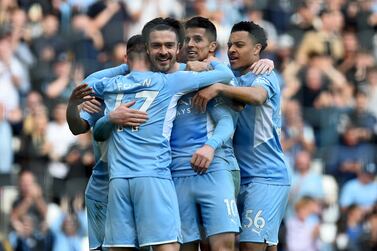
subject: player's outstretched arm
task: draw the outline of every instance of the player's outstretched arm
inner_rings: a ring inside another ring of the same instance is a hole
[[[73,90],[69,99],[67,108],[66,113],[67,121],[70,129],[73,134],[76,135],[87,132],[90,128],[89,124],[84,120],[80,117],[79,105],[86,101],[93,99],[93,98],[94,97],[90,96],[93,92],[91,88],[86,84],[82,84],[78,86]]]
[[[208,102],[220,94],[220,90],[221,88],[220,84],[216,84],[205,88],[201,90],[194,96],[193,100],[193,104],[196,109],[200,111],[205,112]],[[250,70],[253,73],[257,75],[268,74],[270,74],[274,68],[274,64],[272,60],[268,59],[261,59],[251,65]],[[236,99],[237,102],[242,103],[237,105],[238,109],[242,108],[242,104],[246,104],[248,103],[241,100]]]

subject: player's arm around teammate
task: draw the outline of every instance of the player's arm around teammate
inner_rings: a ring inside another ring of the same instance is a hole
[[[278,234],[279,226],[285,211],[289,186],[289,179],[279,139],[280,119],[280,89],[276,74],[256,76],[248,72],[249,67],[259,59],[260,53],[266,46],[266,37],[262,28],[251,22],[241,22],[233,26],[228,45],[228,55],[232,69],[238,74],[238,87],[217,84],[200,92],[194,99],[193,104],[203,109],[209,100],[219,95],[227,97],[246,104],[245,109],[241,112],[234,140],[235,153],[241,169],[241,190],[239,202],[243,231],[240,236],[240,251],[270,251],[277,250]],[[265,123],[261,124],[262,119]]]

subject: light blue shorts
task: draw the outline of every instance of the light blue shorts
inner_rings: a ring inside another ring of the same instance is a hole
[[[104,247],[137,247],[150,246],[177,242],[181,242],[181,229],[178,204],[174,186],[172,180],[149,177],[139,177],[135,178],[117,178],[110,180],[109,189],[108,206],[106,222]]]
[[[88,228],[89,246],[90,250],[99,250],[103,243],[105,234],[105,224],[107,207],[107,203],[98,201],[85,197],[85,203],[87,208]],[[106,250],[105,248],[101,250]]]
[[[282,220],[285,214],[290,186],[271,185],[258,183],[250,183],[245,185],[241,185],[240,193],[238,198],[239,212],[241,216],[242,230],[240,237],[240,242],[245,242],[266,243],[269,245],[277,245],[279,228]]]
[[[206,237],[222,233],[238,233],[240,230],[240,222],[234,192],[234,185],[231,172],[226,170],[210,172],[202,175],[179,177],[173,178],[177,193],[181,218],[183,242],[184,243],[200,240],[201,236],[200,226],[203,225]]]

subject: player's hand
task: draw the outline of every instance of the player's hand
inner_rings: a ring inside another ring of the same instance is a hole
[[[148,116],[146,112],[144,112],[137,110],[129,108],[130,107],[135,104],[135,100],[130,102],[126,103],[119,106],[113,111],[109,113],[109,118],[112,123],[116,125],[125,126],[138,127],[148,119]]]
[[[204,145],[204,146],[200,148],[196,151],[192,157],[191,161],[191,165],[194,170],[199,174],[205,173],[210,165],[214,157],[215,150],[210,146],[208,145]]]
[[[76,86],[72,92],[70,97],[69,99],[69,103],[73,105],[79,105],[87,101],[93,100],[94,98],[94,97],[90,95],[93,94],[93,91],[91,87],[90,87],[85,83],[82,84],[77,86]]]
[[[190,71],[194,71],[199,72],[206,71],[210,69],[210,66],[208,62],[192,61],[188,61],[186,64],[186,70]]]
[[[214,98],[215,97],[219,95],[219,88],[218,90],[219,84],[214,84],[214,85],[207,87],[197,92],[195,96],[194,96],[192,100],[192,104],[194,108],[201,112],[205,112],[208,102]]]
[[[269,74],[271,73],[274,68],[274,63],[272,60],[268,59],[261,59],[251,65],[250,70],[253,73],[257,75],[266,73]]]
[[[101,102],[100,102],[94,98],[92,99],[87,101],[83,103],[81,108],[85,111],[89,113],[97,113],[102,112],[101,106]]]

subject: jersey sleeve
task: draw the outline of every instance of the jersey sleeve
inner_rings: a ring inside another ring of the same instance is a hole
[[[175,93],[181,92],[186,93],[198,90],[200,88],[205,87],[218,82],[224,83],[228,83],[232,80],[233,76],[232,72],[226,65],[213,61],[211,63],[213,70],[201,72],[185,71],[181,71],[171,74],[167,74],[168,82],[173,88]]]
[[[238,114],[234,111],[227,105],[225,103],[220,97],[220,102],[215,99],[212,101],[215,101],[208,106],[208,111],[216,126],[215,126],[213,134],[207,141],[205,144],[209,145],[215,149],[219,147],[229,140],[232,136],[235,130],[235,127]]]
[[[129,71],[129,68],[127,64],[123,64],[116,67],[109,68],[95,72],[86,77],[83,81],[84,83],[91,82],[98,80],[99,80],[105,77],[109,78],[114,77],[119,75],[123,75]]]
[[[109,115],[105,115],[96,122],[94,127],[93,128],[93,136],[95,140],[100,142],[105,141],[109,138],[114,128],[114,125],[110,122],[109,117]]]
[[[253,82],[253,86],[259,86],[263,88],[267,91],[268,99],[269,99],[277,92],[276,87],[273,82],[272,76],[264,74],[263,75],[256,77],[254,81]],[[273,75],[272,73],[271,75]]]

